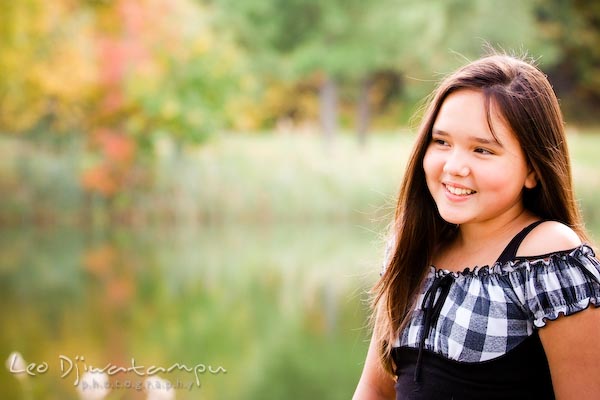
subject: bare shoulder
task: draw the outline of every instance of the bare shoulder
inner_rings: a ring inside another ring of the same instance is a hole
[[[528,256],[541,255],[559,251],[568,250],[572,249],[582,244],[581,240],[575,231],[565,224],[555,221],[545,221],[531,231],[523,241],[517,253],[518,256]]]

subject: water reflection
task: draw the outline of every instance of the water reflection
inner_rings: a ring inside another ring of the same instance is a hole
[[[345,399],[351,397],[366,351],[364,291],[377,277],[381,245],[376,233],[380,228],[340,224],[324,225],[240,226],[165,229],[81,231],[66,229],[4,231],[0,233],[0,291],[2,298],[0,346],[4,358],[14,351],[20,351],[27,363],[48,363],[48,372],[18,379],[5,369],[0,376],[0,383],[6,398],[77,399],[74,381],[92,367],[118,372],[110,375],[111,390],[106,399],[146,399],[153,394],[142,387],[151,366],[165,370],[155,375],[174,384],[176,399],[208,398],[213,399]],[[74,362],[71,371],[66,374],[67,360]],[[128,381],[132,388],[115,387]],[[227,372],[213,372],[220,367]]]

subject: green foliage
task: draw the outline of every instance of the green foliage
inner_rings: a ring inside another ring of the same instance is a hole
[[[126,1],[73,3],[67,0],[51,2],[29,0],[21,2],[4,2],[0,14],[0,124],[3,133],[30,134],[40,132],[47,136],[63,133],[90,134],[95,128],[110,128],[136,138],[143,151],[147,147],[148,137],[155,132],[166,132],[180,143],[199,143],[222,128],[227,118],[229,97],[238,79],[235,51],[224,39],[215,37],[211,17],[211,10],[186,0],[130,2]]]
[[[538,25],[542,34],[558,47],[558,58],[555,63],[551,64],[548,72],[556,90],[563,101],[563,106],[569,115],[578,120],[589,123],[598,120],[596,111],[600,105],[600,3],[593,1],[579,1],[537,0],[535,10],[539,22]]]
[[[333,0],[328,1],[306,0],[283,1],[279,0],[236,2],[229,0],[216,0],[222,10],[221,17],[224,25],[233,28],[240,44],[254,56],[268,60],[270,65],[281,71],[290,70],[298,76],[305,76],[319,71],[338,77],[359,77],[368,72],[393,66],[397,62],[402,43],[402,21],[396,17],[401,14],[396,10],[403,6],[404,1],[390,0],[379,0],[370,2]]]
[[[90,54],[91,42],[87,31],[90,21],[89,15],[85,7],[67,7],[65,1],[47,2],[36,0],[18,2],[2,1],[0,13],[0,133],[26,133],[41,129],[61,134],[81,127],[80,121],[83,109],[82,105],[89,101],[94,83],[94,66]]]
[[[501,2],[473,0],[430,1],[404,0],[351,1],[337,0],[320,1],[314,0],[279,1],[275,0],[237,2],[230,0],[215,0],[221,26],[234,32],[237,41],[252,60],[251,71],[264,78],[262,84],[272,88],[279,81],[305,82],[310,78],[314,87],[319,87],[325,76],[332,76],[342,87],[340,92],[357,92],[358,81],[385,71],[392,71],[403,77],[402,93],[396,101],[408,105],[403,109],[414,109],[414,105],[430,91],[440,74],[444,75],[470,59],[481,56],[488,46],[517,54],[528,53],[539,61],[545,68],[556,64],[560,55],[560,44],[539,29],[539,5],[534,1],[509,0]],[[406,111],[401,122],[407,122]]]
[[[230,58],[220,49],[216,47],[207,52],[199,53],[192,48],[189,54],[182,60],[171,58],[165,60],[164,73],[149,85],[145,76],[133,77],[129,80],[129,93],[137,107],[129,122],[129,127],[143,135],[151,135],[153,139],[165,134],[181,144],[200,144],[220,131],[228,118],[227,104],[239,78]]]
[[[227,0],[57,1],[28,0],[3,3],[0,15],[0,125],[2,132],[47,136],[71,134],[86,135],[98,127],[124,130],[147,155],[158,133],[171,136],[181,144],[202,142],[224,127],[238,129],[272,127],[279,120],[293,114],[310,122],[316,120],[316,93],[327,75],[333,78],[339,86],[342,119],[352,120],[359,82],[389,71],[403,80],[394,100],[397,106],[385,110],[384,120],[406,123],[414,104],[429,92],[440,74],[445,74],[464,62],[482,55],[486,43],[508,51],[530,53],[548,73],[569,115],[586,122],[597,120],[594,111],[600,103],[600,35],[598,2],[546,0],[509,0],[498,2],[479,0],[255,0],[241,1]],[[101,51],[106,42],[114,47],[112,53]],[[117,106],[108,104],[116,98],[120,99]]]
[[[543,62],[550,64],[556,61],[557,53],[556,45],[549,42],[539,31],[532,1],[510,0],[499,2],[460,0],[438,1],[439,15],[436,19],[438,40],[434,47],[440,50],[447,49],[471,59],[481,56],[486,50],[484,45],[488,43],[493,47],[520,55],[522,53],[529,52],[533,55],[543,55]],[[456,60],[447,66],[454,68]],[[451,61],[451,54],[444,55]]]

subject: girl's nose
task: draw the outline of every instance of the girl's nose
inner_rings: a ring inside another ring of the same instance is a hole
[[[457,153],[453,153],[453,154],[449,156],[445,163],[443,168],[443,172],[451,175],[464,177],[469,175],[470,169],[467,164],[461,156]]]

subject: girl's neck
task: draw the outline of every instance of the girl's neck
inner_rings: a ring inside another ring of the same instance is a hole
[[[506,236],[511,237],[528,224],[535,221],[536,217],[527,210],[523,210],[517,214],[479,223],[473,223],[460,225],[458,229],[458,233],[454,244],[465,249],[475,247],[479,247],[494,242],[502,242],[502,238]]]
[[[511,239],[523,228],[537,219],[531,212],[523,211],[517,215],[501,220],[497,219],[489,222],[467,224],[459,226],[456,237],[434,257],[434,265],[445,269],[458,270],[477,265],[490,265],[494,262]]]

